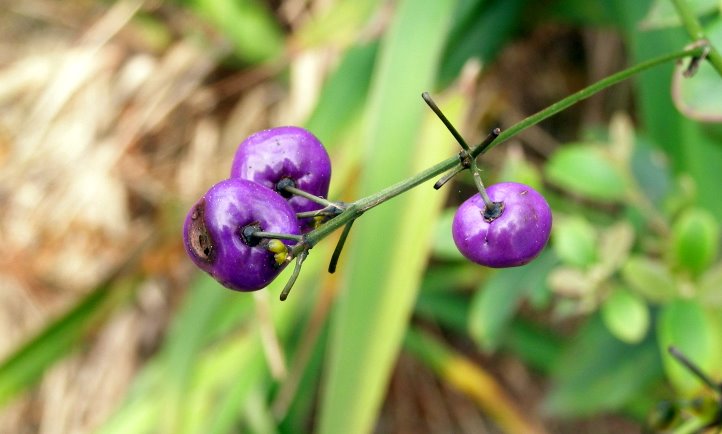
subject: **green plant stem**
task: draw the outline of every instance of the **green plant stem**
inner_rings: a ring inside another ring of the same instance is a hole
[[[282,233],[270,232],[260,231],[252,232],[252,236],[259,238],[263,238],[284,240],[301,241],[303,236],[298,235]]]
[[[338,204],[321,197],[312,194],[305,191],[292,186],[284,186],[282,189],[289,193],[302,197],[326,207],[336,208],[340,208],[342,206]]]
[[[352,226],[354,219],[345,225],[342,233],[338,241],[331,258],[328,268],[328,272],[332,274],[335,273],[336,268],[340,255]]]
[[[470,148],[464,139],[454,126],[443,113],[436,104],[430,96],[428,92],[423,92],[422,97],[429,107],[433,111],[446,127],[456,140],[463,150],[469,151]]]
[[[656,57],[611,75],[577,92],[522,120],[501,133],[494,141],[484,142],[471,150],[470,154],[473,159],[526,129],[609,87],[619,83],[650,68],[681,58],[699,56],[703,51],[703,47],[694,47]],[[421,184],[442,174],[460,164],[458,156],[455,155],[417,174],[373,194],[348,204],[347,208],[340,214],[304,236],[304,241],[294,246],[291,250],[291,255],[295,256],[302,252],[311,248],[321,240],[337,229],[354,220],[367,211]]]
[[[301,267],[308,253],[307,251],[301,251],[296,258],[296,264],[293,271],[291,276],[280,294],[280,300],[283,301],[286,299],[300,273]]]
[[[476,187],[485,205],[487,210],[494,208],[494,204],[489,197],[483,184],[478,166],[475,159],[472,159],[470,168],[473,173],[473,179]]]
[[[700,22],[689,6],[686,0],[671,0],[688,34],[693,41],[708,40]],[[708,59],[720,76],[722,76],[722,55],[710,43],[709,48]]]
[[[562,111],[579,102],[588,98],[604,89],[627,79],[646,70],[668,62],[686,57],[692,57],[699,56],[703,51],[703,47],[693,47],[680,51],[662,55],[638,64],[609,76],[587,87],[580,90],[536,113],[524,119],[501,133],[497,139],[486,147],[482,149],[478,148],[472,149],[472,157],[475,157],[482,153],[486,152],[495,146],[505,141],[524,130]]]

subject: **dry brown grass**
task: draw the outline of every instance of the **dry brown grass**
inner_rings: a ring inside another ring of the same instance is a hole
[[[179,229],[177,213],[224,175],[238,139],[272,124],[298,122],[311,109],[329,56],[310,53],[293,60],[290,92],[268,80],[274,71],[267,68],[229,73],[219,66],[227,48],[210,35],[202,44],[183,34],[207,30],[182,11],[161,3],[125,0],[103,9],[100,2],[35,0],[3,7],[0,30],[0,232],[5,250],[0,261],[0,358],[10,353],[17,345],[100,282],[125,261],[129,253],[151,234],[161,235],[143,261],[145,278],[135,304],[113,315],[81,350],[52,368],[31,395],[15,402],[0,413],[0,433],[90,433],[120,401],[146,352],[157,346],[173,306],[183,290],[191,268],[183,259],[179,237],[165,235]],[[167,17],[167,27],[153,33],[135,18],[139,12],[152,12]],[[281,9],[290,18],[302,19],[303,2],[290,2]]]

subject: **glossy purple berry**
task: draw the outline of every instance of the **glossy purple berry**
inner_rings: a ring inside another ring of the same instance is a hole
[[[255,230],[298,235],[300,232],[295,213],[288,203],[277,193],[259,184],[246,180],[236,178],[223,181],[215,185],[190,209],[184,224],[184,242],[187,253],[195,264],[228,288],[240,291],[254,291],[267,286],[281,271],[286,264],[279,265],[268,247],[269,240],[249,235]],[[290,245],[293,241],[285,241]]]
[[[291,180],[294,187],[319,197],[327,198],[331,173],[331,163],[328,154],[320,141],[312,134],[303,128],[292,126],[284,126],[260,131],[250,136],[239,145],[232,164],[231,177],[252,180],[276,191],[278,183],[285,179]],[[296,212],[314,211],[323,207],[308,199],[280,191]]]
[[[491,201],[502,203],[501,214],[494,218],[485,217],[486,208],[481,196],[477,193],[462,204],[458,209],[453,220],[452,233],[455,244],[461,253],[468,259],[476,263],[490,267],[499,268],[519,266],[528,263],[540,253],[549,239],[552,222],[552,214],[549,206],[543,196],[527,185],[516,183],[501,183],[489,186],[486,190]]]

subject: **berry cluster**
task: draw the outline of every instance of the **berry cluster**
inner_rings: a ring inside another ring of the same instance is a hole
[[[240,291],[254,291],[267,286],[293,258],[297,260],[295,270],[280,297],[285,299],[300,270],[301,265],[312,246],[341,225],[345,227],[328,269],[332,273],[344,242],[353,222],[366,211],[446,169],[444,164],[439,172],[425,172],[376,194],[349,204],[327,200],[331,171],[330,159],[320,141],[309,132],[299,127],[287,126],[261,131],[250,136],[240,144],[234,158],[229,178],[216,184],[190,209],[184,224],[184,239],[186,251],[194,263],[228,288]],[[496,128],[483,143],[472,150],[425,92],[422,97],[447,127],[462,147],[458,161],[450,161],[452,169],[434,185],[437,189],[462,170],[471,169],[479,192],[460,206],[453,221],[452,234],[457,248],[469,260],[490,267],[511,267],[525,264],[537,256],[549,240],[552,216],[550,208],[542,196],[529,186],[515,183],[500,183],[484,189],[475,158],[498,137],[500,131]]]
[[[331,166],[329,157],[320,141],[309,132],[299,127],[287,126],[261,131],[250,136],[240,144],[233,160],[230,178],[215,184],[190,210],[184,223],[184,242],[187,253],[195,264],[228,288],[240,291],[253,291],[265,287],[281,272],[288,262],[287,247],[301,239],[301,234],[312,229],[314,224],[325,215],[324,209],[330,181]]]

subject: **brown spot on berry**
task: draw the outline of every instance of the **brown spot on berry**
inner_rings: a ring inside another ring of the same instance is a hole
[[[207,263],[211,263],[214,261],[216,252],[213,240],[207,230],[204,217],[205,201],[203,198],[194,208],[191,215],[191,220],[188,237],[191,249],[198,258]]]

